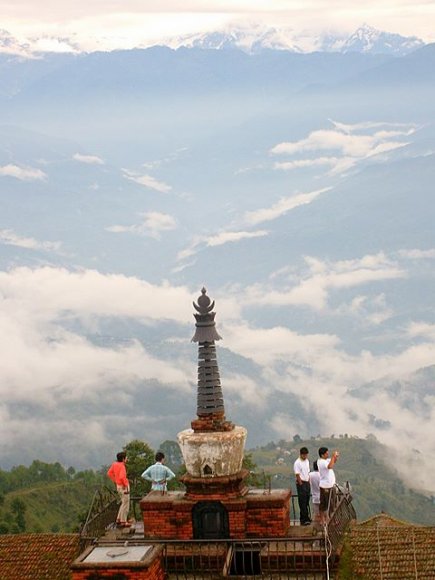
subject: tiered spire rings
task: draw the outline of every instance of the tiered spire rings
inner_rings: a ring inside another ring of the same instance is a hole
[[[197,403],[197,416],[201,417],[213,414],[224,414],[224,404],[216,353],[215,340],[220,340],[221,336],[217,333],[214,319],[216,314],[212,311],[216,302],[210,300],[206,293],[206,289],[202,288],[201,295],[198,299],[198,304],[192,303],[197,312],[194,316],[196,320],[196,331],[192,341],[199,343],[198,354],[198,380]]]

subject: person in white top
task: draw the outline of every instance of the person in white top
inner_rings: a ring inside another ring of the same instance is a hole
[[[318,467],[320,479],[319,483],[320,491],[320,520],[322,523],[326,523],[328,514],[333,498],[333,492],[335,484],[335,476],[333,468],[339,456],[339,452],[335,450],[330,459],[329,456],[329,450],[325,447],[321,447],[319,450],[319,454]]]
[[[300,516],[300,525],[309,525],[311,521],[309,510],[310,492],[310,483],[309,479],[310,467],[308,458],[309,450],[305,447],[300,448],[300,454],[294,463],[294,471],[296,479],[296,484]]]
[[[311,471],[309,475],[311,491],[311,496],[313,507],[312,513],[314,521],[319,521],[319,515],[320,493],[320,475],[318,469],[318,462],[314,460],[313,465],[313,471]]]

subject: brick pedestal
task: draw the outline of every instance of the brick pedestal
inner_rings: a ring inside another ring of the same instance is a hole
[[[193,517],[193,509],[200,501],[215,502],[221,504],[225,509],[228,515],[228,537],[232,539],[257,538],[274,538],[287,536],[289,532],[290,520],[290,506],[291,490],[273,490],[269,493],[254,489],[246,492],[243,496],[235,497],[227,497],[217,494],[202,494],[194,499],[183,492],[169,492],[163,495],[159,492],[151,492],[141,500],[140,504],[143,516],[145,538],[153,538],[186,540],[195,539]]]

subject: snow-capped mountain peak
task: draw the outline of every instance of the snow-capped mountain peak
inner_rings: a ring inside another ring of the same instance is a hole
[[[252,25],[238,26],[231,26],[226,29],[205,33],[196,34],[175,38],[170,41],[170,46],[177,48],[180,46],[209,49],[239,49],[249,53],[258,53],[265,49],[278,50],[286,50],[294,52],[303,52],[294,41],[294,32],[289,29],[280,29],[267,27],[257,24]]]
[[[350,36],[346,40],[341,47],[341,52],[383,53],[398,56],[402,56],[424,46],[424,42],[420,39],[414,36],[410,37],[404,37],[398,34],[380,31],[372,27],[367,24],[363,24]]]
[[[364,24],[348,37],[342,34],[326,32],[320,35],[316,35],[308,33],[296,33],[291,29],[270,28],[257,24],[242,26],[232,25],[225,29],[211,32],[191,35],[172,39],[168,44],[174,48],[182,46],[209,49],[240,49],[248,53],[258,53],[265,49],[284,50],[295,52],[311,52],[315,51],[332,52],[359,52],[375,54],[388,54],[396,56],[402,56],[425,45],[423,41],[416,37],[405,37],[395,33],[380,31],[368,25]]]

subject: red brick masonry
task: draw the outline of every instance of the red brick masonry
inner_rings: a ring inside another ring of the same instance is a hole
[[[180,481],[186,486],[185,499],[196,501],[206,500],[211,501],[215,500],[239,498],[246,495],[249,490],[245,483],[246,478],[249,476],[249,470],[243,469],[236,474],[227,476],[201,477],[194,477],[187,474],[181,477]]]
[[[261,490],[250,490],[245,496],[236,498],[208,495],[207,501],[219,501],[228,511],[230,539],[236,539],[251,538],[255,537],[270,538],[284,537],[288,535],[290,523],[290,506],[291,490],[274,490],[265,493]],[[141,500],[140,504],[143,515],[145,538],[153,538],[186,540],[193,539],[193,531],[192,510],[197,501],[187,498],[185,492],[169,492],[164,495],[160,492],[151,492]]]

